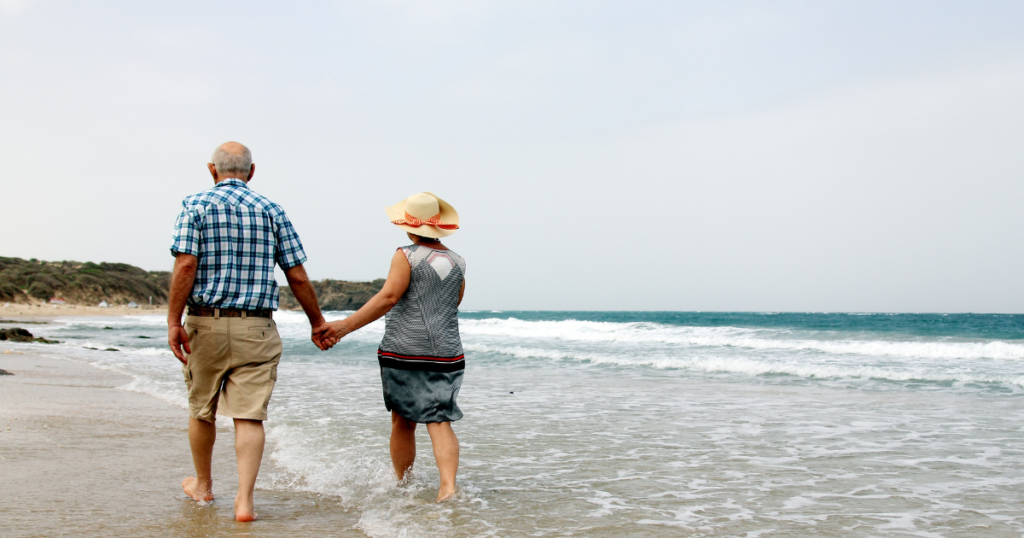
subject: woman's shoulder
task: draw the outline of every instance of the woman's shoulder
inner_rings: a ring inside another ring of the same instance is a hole
[[[465,271],[465,260],[463,257],[452,250],[448,249],[450,250],[443,251],[448,254],[462,267],[463,271]]]
[[[429,261],[437,256],[447,257],[465,273],[466,267],[466,262],[464,258],[450,249],[438,249],[416,244],[412,244],[398,248],[404,253],[412,267],[416,267],[420,262]]]
[[[450,249],[434,249],[434,253],[448,257],[452,261],[454,265],[458,265],[464,276],[466,269],[466,263],[465,259],[454,251]]]
[[[399,247],[399,250],[403,252],[412,267],[414,268],[429,256],[433,249],[422,247],[424,246],[413,243],[415,244]]]

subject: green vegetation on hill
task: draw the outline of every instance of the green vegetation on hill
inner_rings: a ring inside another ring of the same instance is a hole
[[[170,271],[148,271],[128,264],[112,263],[49,262],[0,257],[0,301],[23,303],[46,301],[53,297],[62,298],[72,304],[95,305],[104,300],[113,305],[134,302],[147,305],[151,296],[155,305],[167,305],[170,277]],[[378,279],[371,282],[351,282],[339,280],[312,281],[322,310],[357,310],[383,287],[384,279]],[[287,285],[280,288],[280,310],[301,310],[300,306]]]
[[[63,298],[69,303],[94,305],[104,300],[111,304],[124,304],[133,301],[140,304],[147,304],[151,296],[154,304],[166,304],[170,279],[170,271],[147,271],[129,264],[63,261],[59,262],[49,262],[0,257],[0,301],[27,303],[48,300],[52,297]]]
[[[355,310],[361,307],[374,295],[381,290],[386,279],[378,279],[371,282],[352,282],[330,279],[319,281],[315,281],[311,283],[317,295],[318,301],[322,310]],[[288,286],[280,286],[280,310],[300,310],[301,307]]]

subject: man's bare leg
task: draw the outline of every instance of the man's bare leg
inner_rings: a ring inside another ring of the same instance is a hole
[[[416,446],[415,435],[416,423],[401,417],[392,410],[392,431],[390,441],[390,452],[396,476],[399,480],[403,480],[407,472],[413,465],[416,453]]]
[[[434,453],[440,475],[440,484],[436,502],[442,502],[454,495],[456,489],[455,480],[459,462],[459,446],[457,438],[452,429],[450,422],[427,423],[427,429],[431,439]]]
[[[197,502],[207,502],[213,500],[212,485],[212,459],[213,449],[216,438],[216,424],[190,417],[189,426],[189,439],[196,476],[185,478],[182,483],[183,491]]]
[[[246,522],[255,520],[257,516],[254,510],[254,487],[261,464],[265,443],[265,433],[262,421],[241,419],[235,418],[234,422],[235,426],[235,447],[238,466],[239,484],[235,502],[235,518],[239,521]]]

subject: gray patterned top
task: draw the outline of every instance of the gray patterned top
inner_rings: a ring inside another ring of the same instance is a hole
[[[451,371],[457,361],[461,370],[463,355],[457,316],[460,291],[466,270],[466,261],[452,250],[441,250],[416,244],[401,248],[411,265],[411,275],[408,290],[386,316],[386,329],[379,351],[382,359],[388,358],[388,366],[406,369],[444,371]],[[441,370],[434,370],[435,364]]]

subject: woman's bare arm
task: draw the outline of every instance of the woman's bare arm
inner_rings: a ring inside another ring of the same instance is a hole
[[[364,306],[347,318],[327,323],[320,326],[317,333],[328,346],[332,346],[346,335],[380,318],[393,308],[404,294],[408,287],[411,275],[411,268],[407,259],[401,250],[397,250],[391,261],[391,265],[387,279],[380,292],[373,296]]]

